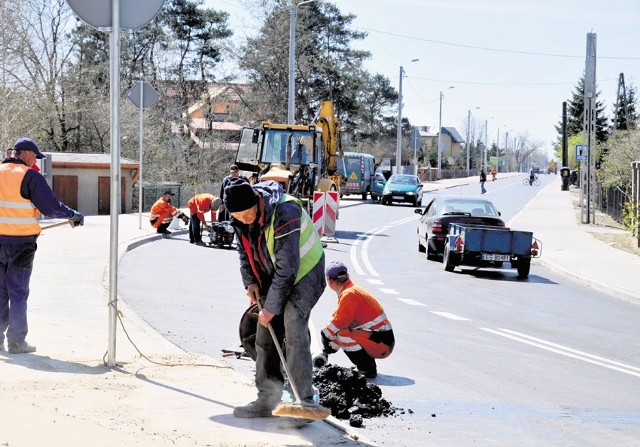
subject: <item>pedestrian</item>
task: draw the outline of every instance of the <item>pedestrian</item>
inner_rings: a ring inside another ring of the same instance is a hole
[[[14,143],[12,157],[4,160],[0,166],[0,351],[4,350],[4,340],[6,335],[8,351],[12,353],[28,353],[36,351],[36,347],[25,341],[28,333],[27,312],[27,302],[29,294],[29,285],[37,246],[36,241],[41,231],[38,221],[39,214],[57,218],[67,218],[73,222],[74,227],[83,225],[85,219],[82,214],[62,203],[51,189],[42,175],[31,168],[36,159],[47,158],[31,138],[20,138]]]
[[[490,172],[492,177],[492,181],[495,181],[497,176],[497,170],[496,166],[493,166]]]
[[[346,265],[341,262],[331,262],[328,267],[326,273],[328,287],[338,294],[338,304],[332,315],[331,320],[321,332],[323,351],[325,357],[342,349],[349,359],[365,377],[374,379],[377,375],[376,359],[382,359],[387,357],[392,353],[395,343],[394,333],[391,324],[382,307],[375,297],[362,288],[354,284],[350,278]]]
[[[232,180],[236,178],[241,178],[249,182],[249,180],[244,176],[240,175],[239,169],[236,164],[232,164],[229,169],[229,174],[224,178],[222,182],[220,191],[219,196],[223,203],[221,207],[218,212],[218,221],[230,221],[230,214],[226,210],[224,206],[224,192],[225,188],[229,185]]]
[[[220,208],[221,200],[213,195],[208,193],[204,193],[193,196],[188,202],[188,206],[190,213],[189,235],[190,243],[200,245],[205,245],[202,241],[202,225],[209,227],[206,221],[205,213],[210,212],[211,221],[212,223],[216,221],[216,211]]]
[[[168,228],[175,216],[182,219],[185,224],[189,224],[189,218],[178,209],[171,204],[171,197],[175,196],[175,193],[167,189],[163,194],[151,207],[149,218],[152,226],[157,229],[157,233],[162,234],[171,234]]]
[[[485,169],[481,169],[480,174],[480,180],[481,190],[481,194],[485,194],[486,192],[485,185],[484,187],[486,180],[486,174],[484,170]]]
[[[256,368],[255,381],[258,392],[256,400],[244,406],[235,407],[233,415],[242,418],[269,417],[281,399],[284,383],[280,360],[275,345],[267,328],[269,324],[283,327],[286,340],[286,359],[291,375],[288,379],[295,384],[303,405],[316,405],[313,400],[311,351],[308,324],[311,311],[322,294],[326,285],[324,274],[324,251],[319,237],[313,226],[313,222],[298,199],[284,193],[281,185],[273,181],[259,183],[253,186],[243,179],[236,178],[225,188],[225,207],[232,216],[231,223],[240,242],[238,248],[242,281],[252,304],[260,301],[263,307],[258,316],[258,325],[256,335]]]

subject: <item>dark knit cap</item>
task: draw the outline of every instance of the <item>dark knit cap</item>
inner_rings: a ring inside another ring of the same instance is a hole
[[[256,205],[258,199],[257,194],[249,183],[243,178],[234,178],[224,190],[224,204],[227,211],[231,213],[244,211]]]

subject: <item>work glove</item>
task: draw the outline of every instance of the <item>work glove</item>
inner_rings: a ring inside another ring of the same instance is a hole
[[[188,216],[187,216],[183,213],[181,213],[178,217],[183,220],[183,221],[185,225],[189,225],[189,220],[190,220]]]
[[[84,225],[84,215],[74,210],[74,214],[73,215],[70,219],[73,223],[74,227],[80,226]]]

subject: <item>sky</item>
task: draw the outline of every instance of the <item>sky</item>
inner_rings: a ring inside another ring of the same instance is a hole
[[[356,15],[351,27],[368,34],[365,39],[354,44],[357,48],[369,50],[372,56],[364,65],[370,72],[384,74],[399,91],[401,65],[405,75],[402,81],[403,105],[402,114],[415,126],[438,126],[441,94],[442,90],[442,126],[455,127],[464,138],[469,117],[480,133],[486,128],[489,146],[499,138],[503,148],[506,138],[526,136],[549,154],[558,135],[554,127],[561,121],[562,102],[571,100],[575,85],[584,72],[587,34],[595,33],[597,37],[596,77],[600,101],[604,103],[607,115],[611,116],[617,95],[619,74],[624,73],[626,87],[638,87],[640,75],[640,0],[332,0],[342,13]],[[257,27],[240,0],[205,0],[205,6],[230,13],[230,24],[238,40],[257,31]]]

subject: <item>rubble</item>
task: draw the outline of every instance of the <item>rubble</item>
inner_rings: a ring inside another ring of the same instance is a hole
[[[352,426],[361,427],[364,418],[369,418],[381,416],[392,416],[403,409],[394,408],[383,396],[380,388],[376,385],[367,381],[365,377],[355,369],[342,367],[335,365],[327,365],[321,368],[314,370],[313,383],[320,391],[320,404],[330,409],[333,416],[339,419],[349,419]]]

